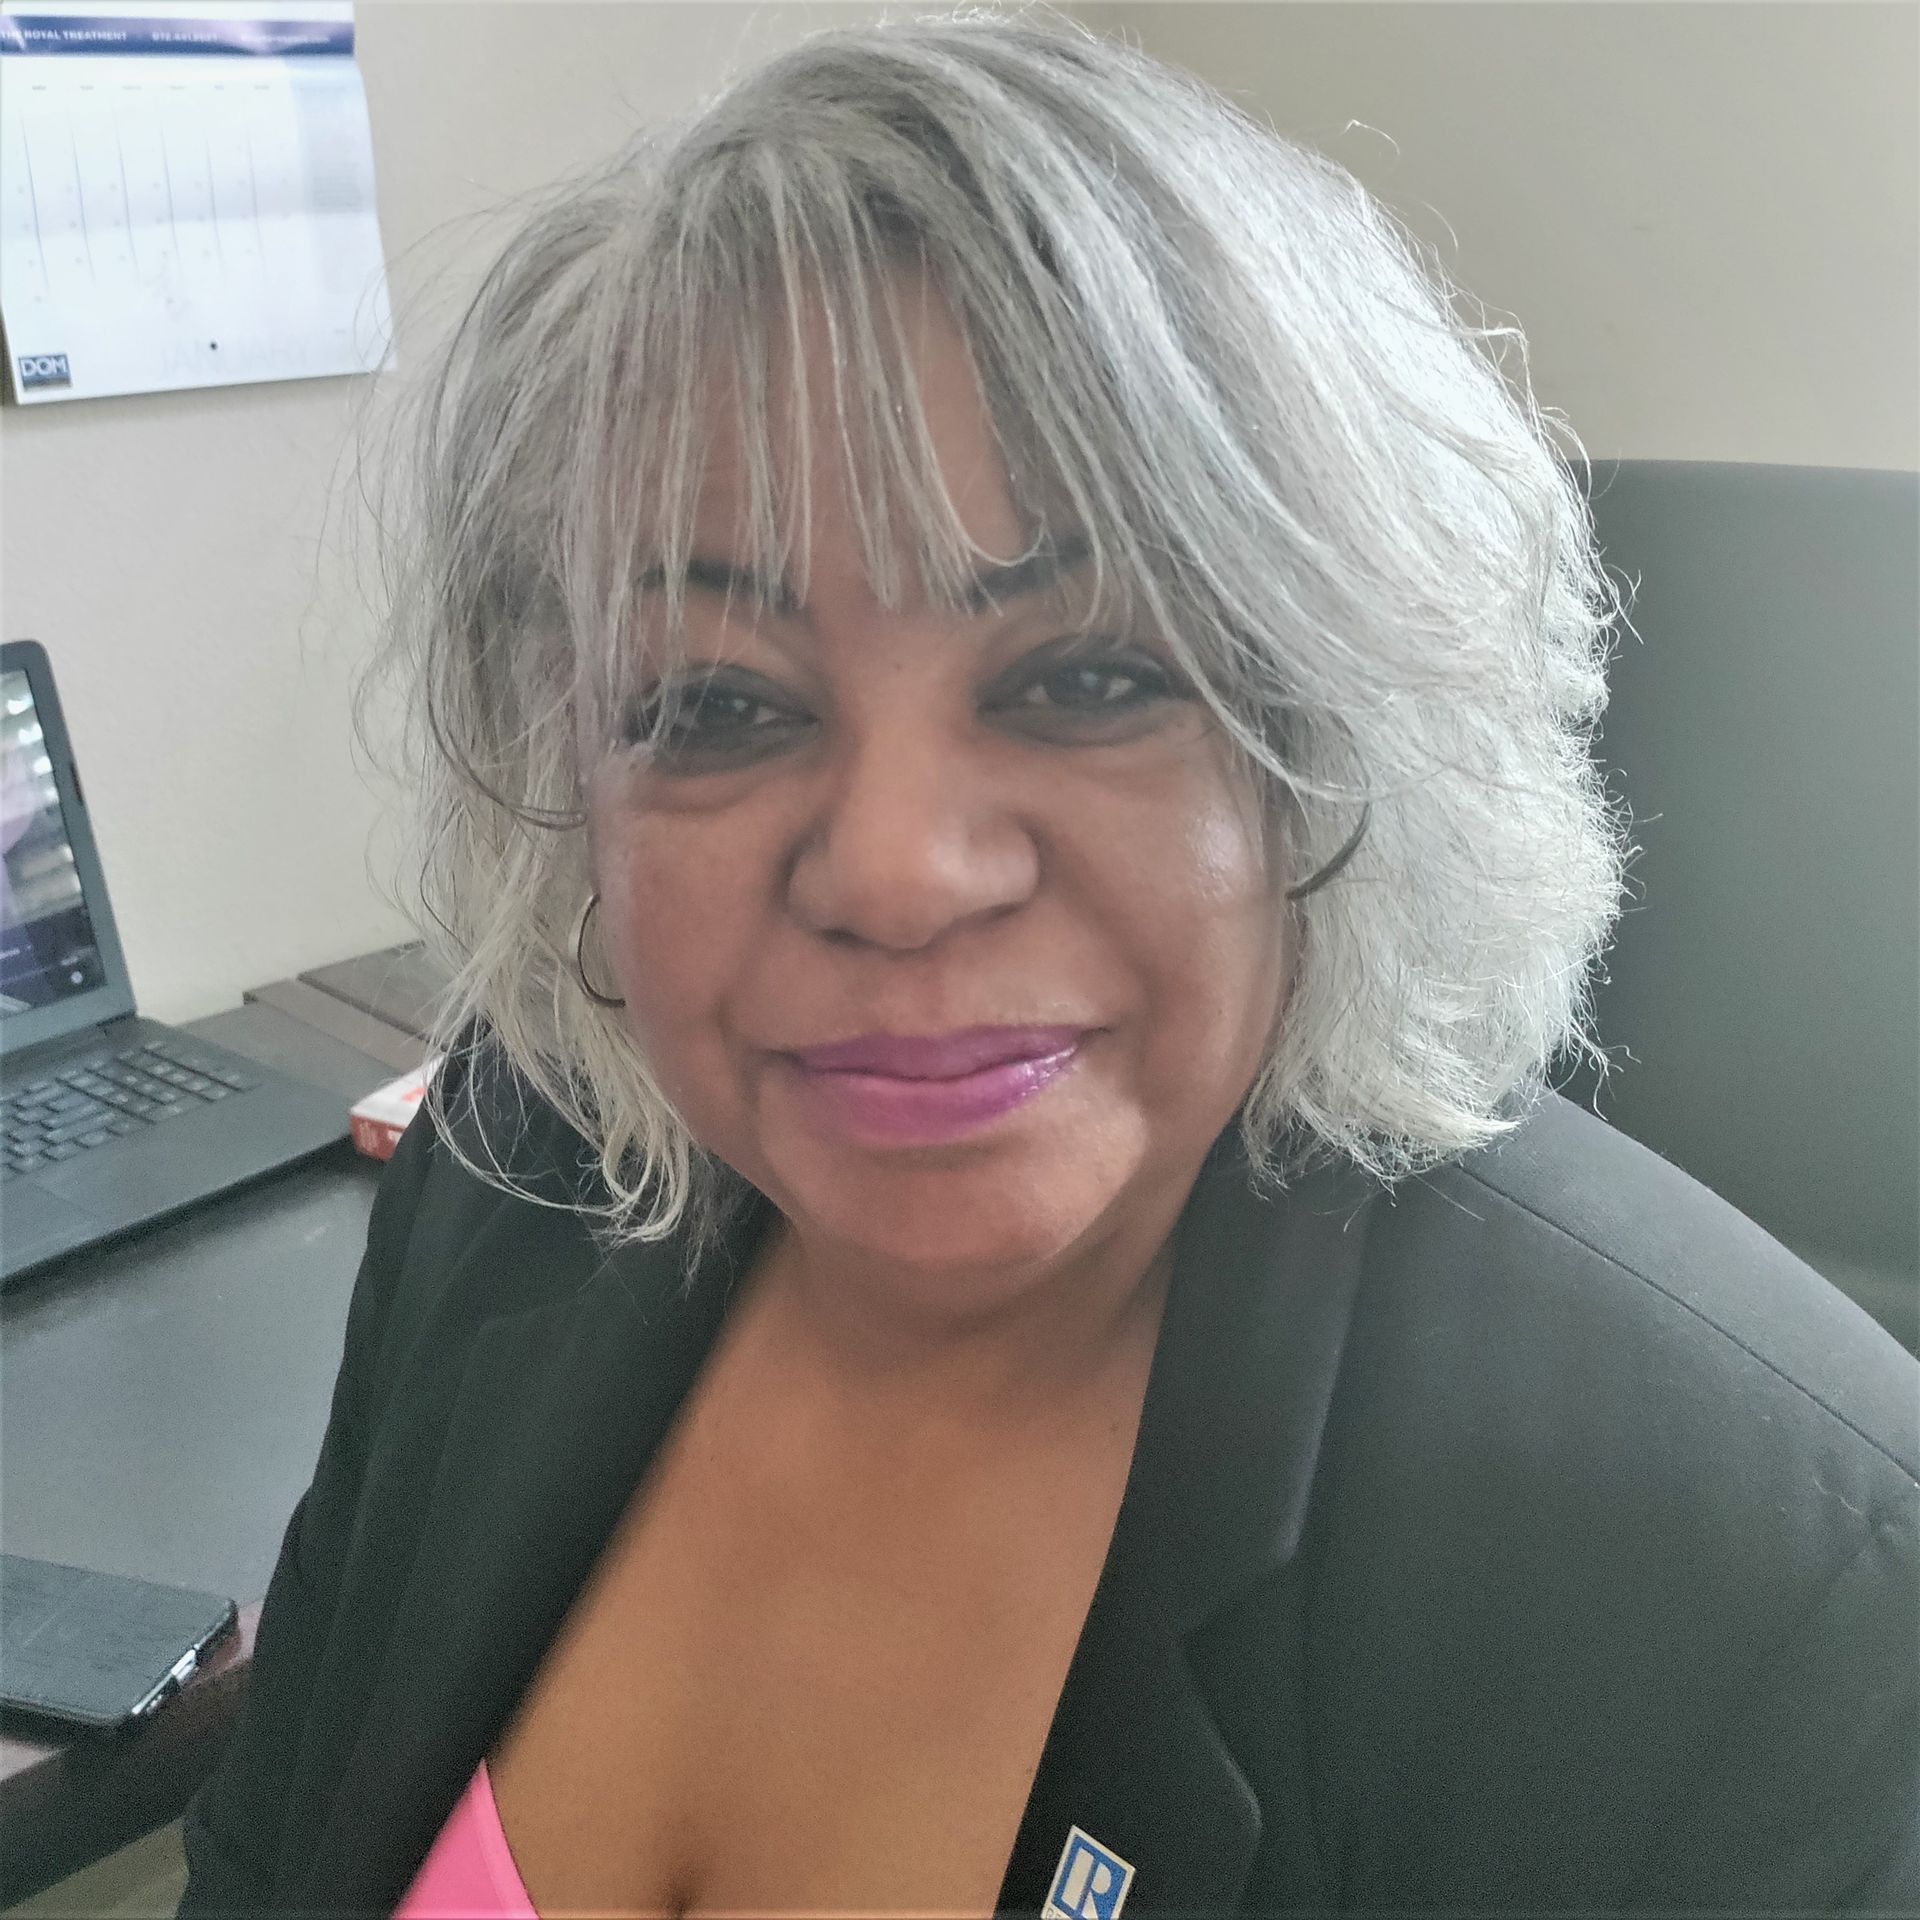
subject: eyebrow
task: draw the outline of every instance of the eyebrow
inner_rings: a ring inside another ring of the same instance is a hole
[[[1090,556],[1090,541],[1079,533],[1047,542],[1038,553],[1016,562],[990,565],[973,573],[963,587],[962,599],[969,613],[982,613],[1007,600],[1033,595],[1052,585]],[[717,594],[741,594],[782,615],[810,625],[810,617],[785,579],[771,580],[724,558],[696,554],[686,562],[687,585]],[[665,568],[657,564],[645,571],[639,584],[642,592],[664,586]]]

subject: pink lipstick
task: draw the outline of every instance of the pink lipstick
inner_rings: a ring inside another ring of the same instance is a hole
[[[806,1104],[821,1122],[870,1145],[938,1144],[974,1132],[1035,1097],[1073,1065],[1087,1030],[1067,1027],[999,1027],[924,1037],[875,1035],[783,1055]]]

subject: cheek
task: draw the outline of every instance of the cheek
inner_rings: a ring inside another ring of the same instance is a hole
[[[594,861],[602,893],[601,944],[627,1003],[626,1022],[663,1079],[680,1092],[717,1034],[716,1017],[735,970],[729,959],[750,949],[744,895],[728,881],[739,869],[682,822],[668,820],[652,826],[625,822],[596,835]]]
[[[1184,821],[1179,855],[1188,890],[1196,902],[1226,917],[1262,906],[1270,893],[1258,823],[1227,796],[1208,796]]]
[[[1185,807],[1167,809],[1155,851],[1160,905],[1157,911],[1143,900],[1141,910],[1155,930],[1163,973],[1178,996],[1188,1021],[1217,1035],[1220,1044],[1237,1048],[1253,1033],[1263,1043],[1285,982],[1289,957],[1285,928],[1284,878],[1277,848],[1255,801],[1223,782],[1210,779],[1188,795]]]
[[[1228,918],[1275,893],[1272,855],[1276,838],[1256,775],[1239,762],[1228,740],[1209,727],[1179,741],[1177,757],[1166,769],[1140,823],[1178,869],[1181,890],[1197,907]]]

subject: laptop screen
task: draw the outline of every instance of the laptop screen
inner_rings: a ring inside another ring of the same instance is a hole
[[[0,869],[0,1014],[10,1016],[50,1006],[102,988],[107,978],[27,673],[8,670],[0,678]]]

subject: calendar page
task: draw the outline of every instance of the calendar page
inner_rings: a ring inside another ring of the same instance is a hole
[[[11,395],[20,404],[378,370],[389,362],[391,327],[365,92],[355,61],[351,0],[300,0],[284,8],[206,0],[124,0],[112,5],[59,0],[8,0],[0,9],[0,301]]]

